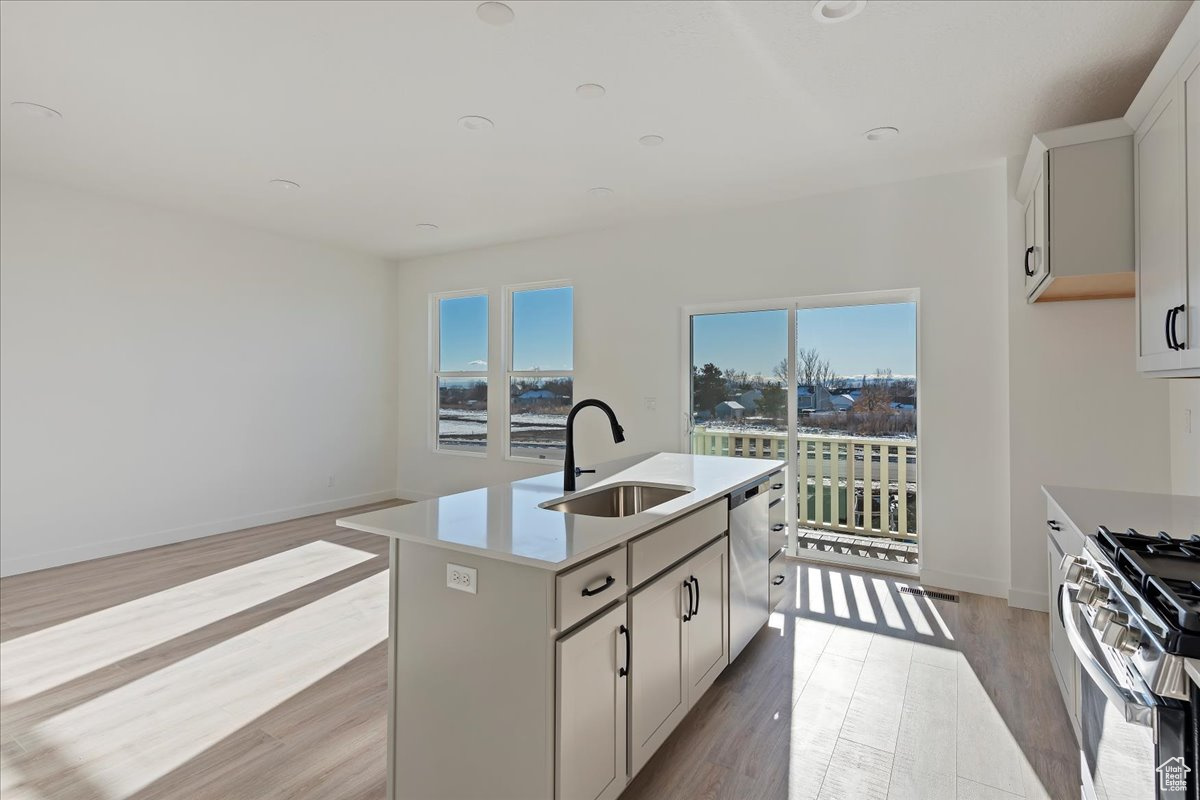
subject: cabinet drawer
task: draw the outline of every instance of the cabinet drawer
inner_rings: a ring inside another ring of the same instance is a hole
[[[637,586],[684,558],[728,529],[728,500],[723,498],[679,520],[669,523],[628,544],[629,558],[629,575],[631,585]]]
[[[602,608],[625,593],[628,587],[626,553],[622,548],[608,553],[558,576],[556,580],[556,627],[561,632]]]
[[[784,500],[780,500],[771,505],[769,511],[769,553],[774,554],[786,546],[787,535],[786,522],[786,506]]]
[[[770,582],[770,597],[769,608],[774,612],[787,597],[795,598],[796,565],[789,562],[781,553],[776,553],[770,560],[769,578]],[[785,610],[791,609],[785,606]]]
[[[777,500],[781,500],[784,496],[786,489],[785,470],[781,470],[768,477],[769,487],[769,502],[773,503]]]

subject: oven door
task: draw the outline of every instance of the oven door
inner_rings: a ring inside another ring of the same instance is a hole
[[[1127,668],[1116,653],[1098,642],[1079,605],[1072,603],[1064,586],[1060,598],[1067,635],[1081,665],[1080,676],[1081,775],[1084,799],[1089,800],[1191,800],[1193,796],[1188,786],[1172,790],[1158,768],[1176,757],[1187,757],[1185,744],[1186,708],[1179,703],[1152,695],[1136,674]]]

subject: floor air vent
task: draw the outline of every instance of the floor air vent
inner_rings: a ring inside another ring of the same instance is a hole
[[[940,600],[957,603],[959,602],[959,596],[954,594],[904,585],[899,587],[900,592]]]

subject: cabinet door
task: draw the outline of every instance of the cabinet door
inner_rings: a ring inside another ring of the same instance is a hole
[[[630,599],[630,628],[634,637],[630,675],[630,777],[636,774],[687,713],[688,705],[685,652],[684,613],[690,605],[690,562],[685,562],[635,592]]]
[[[1200,368],[1200,46],[1184,66],[1185,136],[1186,140],[1187,188],[1187,287],[1186,310],[1179,318],[1177,325],[1177,336],[1187,349],[1180,352],[1181,366],[1185,368]]]
[[[1186,301],[1185,281],[1186,211],[1183,98],[1180,84],[1174,81],[1154,107],[1135,135],[1135,223],[1137,250],[1138,370],[1178,369],[1180,362],[1179,353],[1168,347],[1166,327],[1170,310]]]
[[[1025,270],[1025,289],[1028,297],[1047,278],[1049,266],[1047,241],[1048,239],[1046,207],[1047,203],[1047,174],[1045,159],[1042,170],[1032,192],[1026,212],[1026,228],[1027,247],[1032,246],[1033,250],[1028,256],[1028,266]]]
[[[626,603],[620,604],[557,643],[556,762],[555,769],[556,800],[609,800],[618,796],[627,783],[627,635]]]
[[[1050,617],[1049,622],[1050,653],[1053,670],[1071,720],[1078,735],[1079,725],[1077,710],[1076,659],[1066,634],[1060,608],[1060,594],[1063,584],[1063,573],[1060,567],[1064,554],[1059,550],[1053,538],[1047,535]]]
[[[728,538],[724,537],[698,553],[689,560],[689,578],[696,598],[684,631],[687,649],[688,707],[694,705],[728,664],[729,656],[728,621]],[[768,579],[764,573],[762,590],[767,593],[769,585]],[[767,554],[762,554],[765,564]]]

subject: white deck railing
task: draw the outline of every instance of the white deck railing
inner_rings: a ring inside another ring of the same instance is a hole
[[[800,526],[871,536],[914,540],[918,537],[915,508],[917,485],[917,444],[915,439],[890,439],[847,436],[800,434],[797,445],[797,518]],[[731,431],[697,426],[692,432],[693,453],[741,457],[787,459],[787,434]]]

